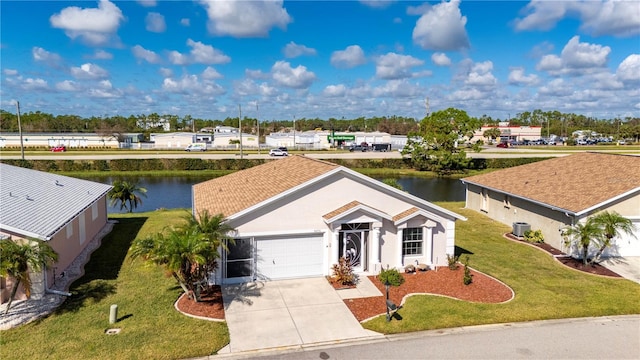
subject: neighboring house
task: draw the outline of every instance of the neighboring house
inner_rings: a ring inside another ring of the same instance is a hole
[[[229,244],[230,252],[222,256],[220,270],[216,272],[217,281],[225,283],[252,281],[258,279],[277,279],[331,275],[331,267],[342,257],[348,258],[357,272],[374,274],[387,267],[400,269],[409,264],[446,265],[448,254],[454,254],[455,221],[466,218],[376,180],[335,164],[296,155],[277,160],[194,185],[193,190],[193,210],[197,215],[206,209],[211,215],[223,214],[228,224],[237,230],[235,245]]]
[[[610,256],[640,256],[640,157],[636,156],[585,152],[506,169],[461,179],[466,186],[466,207],[483,213],[495,220],[511,226],[516,222],[526,223],[534,230],[542,230],[545,242],[566,252],[571,251],[564,245],[563,230],[580,222],[584,222],[590,216],[602,211],[614,211],[631,220],[635,227],[635,236],[625,235],[615,240],[615,244],[604,254]]]
[[[33,281],[32,295],[36,298],[41,297],[52,284],[54,280],[54,271],[58,276],[68,267],[87,245],[107,224],[107,194],[111,186],[99,183],[4,164],[0,164],[0,240],[5,241],[35,238],[47,241],[59,255],[58,262],[39,274],[31,274]],[[2,302],[8,301],[12,280],[3,278],[1,282],[0,297]],[[24,292],[20,288],[18,295],[24,299]]]

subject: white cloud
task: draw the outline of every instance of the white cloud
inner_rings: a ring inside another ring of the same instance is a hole
[[[170,51],[168,54],[168,58],[171,63],[175,65],[185,65],[189,63],[189,59],[188,56],[184,55],[177,51]]]
[[[90,63],[86,63],[78,67],[71,67],[71,74],[77,79],[99,79],[108,77],[108,72],[104,69],[97,65]]]
[[[631,54],[621,62],[616,71],[616,75],[618,79],[624,82],[640,82],[640,54]]]
[[[257,96],[274,97],[278,95],[278,89],[263,82],[258,84],[251,79],[243,79],[242,81],[238,81],[234,82],[234,94],[237,96]]]
[[[104,60],[109,60],[113,59],[113,54],[110,53],[106,51],[99,49],[98,49],[94,52],[95,53],[89,57],[93,59]]]
[[[436,65],[441,66],[450,66],[451,64],[451,60],[446,54],[442,53],[433,53],[431,57],[432,62]]]
[[[536,85],[539,81],[538,75],[533,74],[525,75],[525,70],[521,67],[511,68],[508,76],[508,80],[509,84],[516,85],[527,85],[525,86]]]
[[[148,63],[157,64],[161,62],[161,57],[154,52],[146,49],[139,45],[134,45],[136,46],[132,47],[132,52],[135,58],[140,60],[144,60],[148,62]]]
[[[351,45],[344,50],[334,51],[331,56],[330,61],[333,66],[340,68],[352,68],[366,63],[366,59],[363,51],[360,46],[356,45]]]
[[[75,92],[82,90],[81,89],[76,82],[69,80],[64,80],[66,81],[58,82],[54,87],[58,90],[64,91]]]
[[[384,96],[395,98],[410,97],[414,97],[422,94],[423,89],[415,84],[409,83],[405,78],[400,80],[392,80],[388,81],[383,85],[377,87],[373,89],[373,96],[378,97],[386,97]]]
[[[3,73],[8,76],[13,76],[18,75],[18,71],[14,69],[6,69],[6,68],[2,70]]]
[[[231,58],[223,53],[223,52],[208,45],[188,39],[186,44],[192,48],[191,53],[192,63],[211,64],[222,64],[230,62]]]
[[[146,30],[151,32],[160,33],[164,32],[166,29],[166,25],[164,16],[158,13],[151,12],[145,17]]]
[[[551,80],[547,85],[541,86],[538,90],[539,93],[543,95],[556,96],[564,97],[573,94],[574,90],[564,79],[558,78],[560,79],[555,79]]]
[[[468,36],[465,27],[467,18],[461,14],[459,7],[460,0],[451,0],[453,1],[440,3],[431,7],[424,7],[427,9],[418,20],[413,30],[413,41],[424,49],[440,51],[453,51],[466,49],[470,47]]]
[[[345,85],[341,84],[337,85],[327,85],[323,91],[323,95],[327,96],[328,97],[343,97],[347,93],[347,89]]]
[[[551,54],[543,56],[535,68],[541,71],[546,71],[553,75],[568,74],[582,74],[592,72],[604,68],[608,60],[608,56],[611,51],[610,47],[596,44],[582,43],[580,41],[579,36],[574,36],[567,43],[559,56]]]
[[[316,78],[315,74],[307,69],[305,66],[300,65],[295,68],[291,67],[290,63],[283,61],[277,61],[271,68],[272,77],[277,83],[286,87],[297,89],[306,89],[311,85]]]
[[[496,84],[497,80],[492,73],[493,65],[492,61],[487,61],[483,62],[474,64],[465,81],[465,84],[472,86],[492,86]]]
[[[26,90],[43,90],[48,89],[48,84],[46,80],[39,78],[35,79],[31,78],[28,78],[24,80],[22,84],[22,88]]]
[[[388,54],[376,58],[376,77],[389,80],[394,79],[408,78],[413,76],[411,69],[413,67],[423,65],[424,61],[408,55],[402,55],[394,53],[386,53]]]
[[[57,65],[61,61],[61,57],[58,54],[50,52],[42,48],[38,47],[32,47],[32,55],[34,60],[40,62],[44,62],[51,66]]]
[[[97,46],[107,44],[115,35],[120,25],[120,22],[124,20],[124,16],[119,8],[108,0],[100,0],[97,8],[89,8],[83,9],[75,6],[64,8],[59,14],[55,14],[50,17],[50,22],[53,27],[63,29],[66,35],[72,39],[79,38],[87,44]]]
[[[561,20],[567,17],[577,18],[581,21],[580,30],[586,33],[596,36],[603,36],[610,35],[624,37],[640,34],[640,7],[636,1],[601,0],[595,1],[551,1],[533,0],[523,9],[524,17],[515,20],[515,30],[550,30]]]
[[[203,71],[202,76],[202,78],[205,79],[209,79],[209,80],[222,78],[223,76],[217,71],[213,68],[209,66]]]
[[[174,76],[173,75],[173,70],[169,68],[160,68],[159,71],[162,76],[166,78]]]
[[[251,79],[269,79],[270,75],[259,70],[246,69],[245,72],[245,76]]]
[[[163,82],[162,89],[168,92],[175,93],[190,94],[194,93],[204,95],[220,95],[225,93],[224,89],[220,86],[216,84],[207,82],[200,82],[196,75],[185,75],[180,79],[176,80],[169,78],[165,78]]]
[[[190,19],[188,18],[182,18],[180,21],[180,23],[182,26],[189,27],[190,25]]]
[[[271,29],[274,27],[285,29],[292,19],[284,8],[282,0],[262,1],[244,1],[240,0],[218,1],[209,1],[201,0],[200,4],[206,9],[209,20],[207,25],[209,32],[215,35],[227,35],[235,37],[266,37]]]
[[[360,3],[367,6],[374,8],[381,8],[379,9],[385,8],[392,4],[393,3],[397,1],[395,0],[359,0]]]
[[[137,0],[138,3],[144,7],[154,7],[157,5],[157,1],[155,0]]]
[[[316,50],[303,45],[296,44],[296,43],[292,41],[286,45],[283,51],[285,57],[289,58],[293,58],[305,55],[309,56],[313,56],[317,54]]]

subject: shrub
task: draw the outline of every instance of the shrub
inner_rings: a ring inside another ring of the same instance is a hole
[[[350,262],[349,262],[343,257],[341,257],[338,264],[334,264],[332,268],[333,273],[333,277],[339,284],[344,285],[351,285],[355,284],[356,280],[356,276],[353,271],[353,268]]]
[[[469,261],[469,257],[468,254],[465,258],[464,262],[464,272],[463,281],[464,285],[468,285],[472,283],[472,276],[470,272],[470,270],[468,266]]]
[[[454,255],[450,254],[447,254],[447,258],[448,268],[451,270],[457,270],[458,268],[458,264],[459,256]]]
[[[526,230],[524,234],[524,240],[531,243],[544,243],[544,237],[541,230],[537,230],[533,231],[534,230]]]
[[[389,269],[387,265],[387,269],[382,269],[378,276],[378,280],[383,284],[388,283],[393,286],[400,286],[405,280],[403,276],[395,268]]]

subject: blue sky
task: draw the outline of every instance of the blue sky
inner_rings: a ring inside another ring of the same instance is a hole
[[[21,112],[40,111],[57,115],[104,116],[159,113],[210,119],[237,117],[239,104],[244,115],[265,120],[303,118],[348,118],[396,115],[423,118],[428,97],[431,112],[455,106],[474,116],[488,115],[500,119],[536,109],[578,113],[601,118],[640,116],[640,1],[446,1],[442,2],[372,1],[13,1],[0,1],[1,21],[1,73],[0,108],[15,113],[15,101],[20,101]]]

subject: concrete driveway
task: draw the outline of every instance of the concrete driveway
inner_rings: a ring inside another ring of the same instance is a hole
[[[298,347],[308,344],[339,342],[343,340],[382,337],[382,334],[363,329],[336,291],[324,278],[307,278],[301,279],[261,282],[233,285],[224,285],[222,289],[226,319],[230,334],[230,344],[221,350],[220,353],[233,353],[264,349]]]
[[[602,265],[622,276],[626,278],[635,282],[640,283],[640,257],[636,256],[629,256],[627,257],[615,257],[609,258],[601,262]]]

